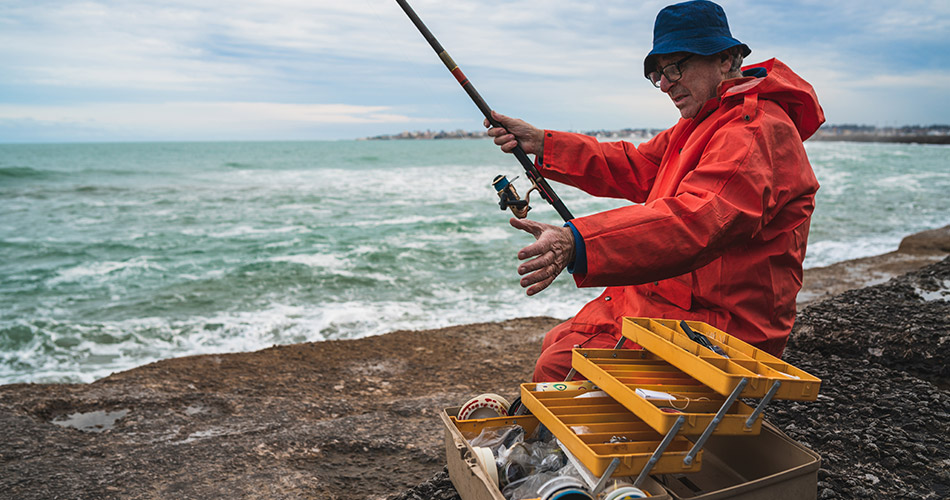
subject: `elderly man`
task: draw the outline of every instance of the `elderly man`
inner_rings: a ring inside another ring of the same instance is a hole
[[[536,155],[537,168],[550,179],[578,187],[592,195],[628,199],[632,205],[575,219],[563,227],[512,218],[511,225],[533,234],[538,241],[519,251],[521,284],[530,296],[541,291],[566,267],[579,287],[607,286],[603,294],[546,335],[534,375],[534,381],[562,381],[570,369],[572,347],[611,348],[620,338],[621,317],[634,316],[704,321],[778,357],[782,354],[795,318],[796,295],[800,289],[809,224],[818,185],[802,144],[825,120],[813,88],[775,58],[743,69],[742,62],[751,49],[732,37],[724,11],[716,3],[700,0],[672,5],[661,10],[655,21],[653,50],[644,59],[644,75],[674,102],[682,117],[673,127],[637,146],[625,142],[603,143],[584,135],[538,129],[523,121],[495,114],[501,126],[488,129],[496,144],[509,153],[518,141],[527,153]]]

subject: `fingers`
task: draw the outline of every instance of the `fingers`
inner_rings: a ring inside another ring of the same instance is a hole
[[[498,127],[492,127],[486,132],[488,136],[493,138],[493,142],[504,152],[509,153],[519,144],[515,135],[508,132],[506,129]]]
[[[507,153],[512,151],[518,144],[518,141],[515,135],[508,132],[503,128],[492,128],[487,131],[488,136],[493,137],[493,142],[502,149],[502,151]]]
[[[544,224],[528,219],[520,219],[512,217],[508,220],[511,226],[532,234],[537,238],[540,236],[544,229]]]
[[[488,128],[486,134],[495,139],[493,141],[504,153],[511,153],[519,144],[518,137],[514,134],[521,133],[511,129],[517,129],[522,121],[501,114],[495,111],[491,111],[492,119],[500,126],[493,126],[490,120],[486,118],[483,122],[484,126]]]
[[[527,288],[527,295],[531,296],[545,289],[553,282],[560,272],[556,265],[550,263],[551,259],[547,259],[542,256],[525,264],[531,264],[531,267],[536,267],[538,269],[523,276],[519,283],[523,288]],[[521,267],[519,267],[519,274],[521,271]]]
[[[487,133],[494,137],[503,133],[507,133],[507,129],[513,128],[510,126],[514,120],[495,111],[491,111],[492,119],[500,126],[494,126],[490,120],[486,118],[483,122],[484,126],[489,129]]]
[[[535,242],[521,249],[518,253],[518,259],[523,260],[549,253],[553,251],[550,241],[540,238]]]
[[[496,111],[492,110],[491,113],[492,118],[498,123],[502,124],[503,126],[507,126],[513,119]]]
[[[502,151],[506,153],[509,153],[514,150],[518,143],[517,139],[512,134],[507,134],[507,135],[500,137],[494,139],[494,143],[499,146]]]
[[[523,276],[536,271],[552,266],[557,263],[553,253],[547,252],[549,253],[540,253],[538,257],[535,258],[522,263],[518,266],[517,271],[519,275]]]
[[[546,225],[541,223],[536,222],[529,219],[523,219],[511,218],[509,221],[512,226],[532,234],[538,240],[518,251],[518,260],[524,260],[542,254],[550,249],[550,244],[546,241],[541,240]]]
[[[542,291],[548,287],[554,281],[555,277],[550,278],[546,279],[539,283],[534,286],[530,287],[526,292],[527,296],[532,296]]]
[[[568,228],[543,223],[527,219],[510,218],[509,223],[514,227],[530,233],[539,241],[525,247],[519,251],[518,258],[523,260],[544,252],[553,251],[558,254],[565,252],[573,253],[573,236]]]

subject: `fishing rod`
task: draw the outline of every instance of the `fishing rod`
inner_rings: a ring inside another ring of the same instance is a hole
[[[566,221],[573,220],[573,216],[540,173],[524,151],[519,143],[515,147],[512,152],[522,165],[530,182],[534,185],[527,193],[523,200],[519,197],[513,186],[504,175],[497,175],[492,182],[500,199],[499,206],[503,210],[509,207],[517,218],[524,218],[530,209],[528,198],[533,190],[537,190],[541,197],[553,206],[560,216]],[[491,117],[491,109],[477,91],[473,85],[405,0],[395,0],[397,2],[463,88],[492,126],[501,127],[502,125]]]

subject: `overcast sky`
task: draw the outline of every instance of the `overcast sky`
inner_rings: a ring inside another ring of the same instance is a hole
[[[479,112],[393,0],[121,0],[86,1],[2,0],[0,4],[0,142],[70,141],[346,139],[411,130],[475,130],[482,124]],[[642,76],[642,59],[651,47],[653,20],[666,1],[576,0],[409,0],[412,6],[493,108],[546,128],[581,130],[634,127],[667,128],[679,117],[672,103]],[[810,0],[796,1],[724,0],[733,35],[753,49],[747,63],[778,57],[815,86],[830,124],[859,123],[879,126],[950,123],[950,1]]]

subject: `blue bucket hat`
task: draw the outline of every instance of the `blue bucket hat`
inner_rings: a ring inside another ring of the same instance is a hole
[[[703,55],[711,55],[739,45],[743,58],[752,53],[748,46],[732,37],[724,11],[718,4],[705,0],[695,0],[667,6],[660,11],[655,19],[653,48],[644,61],[644,75],[647,76],[655,70],[655,56],[679,52],[685,52]]]

